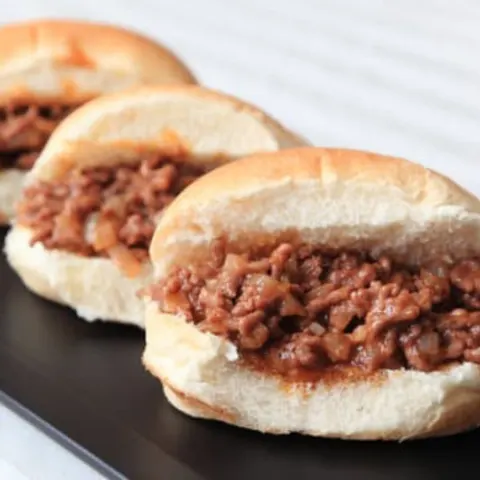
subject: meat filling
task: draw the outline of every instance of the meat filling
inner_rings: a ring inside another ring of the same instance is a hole
[[[410,269],[395,264],[387,257],[374,259],[367,255],[353,252],[326,253],[310,246],[282,243],[267,254],[227,254],[224,241],[214,244],[210,263],[194,268],[177,268],[159,283],[150,287],[148,293],[152,299],[159,302],[163,311],[182,314],[202,330],[228,338],[237,345],[244,358],[281,374],[318,371],[334,365],[351,365],[374,371],[381,368],[394,369],[403,368],[430,372],[448,363],[468,361],[480,364],[480,259],[467,259],[449,267]]]
[[[30,169],[55,128],[76,106],[72,106],[57,104],[42,105],[28,104],[16,104],[12,103],[0,107],[0,168],[14,168],[24,170]]]
[[[41,243],[48,249],[58,249],[84,256],[110,257],[128,276],[135,276],[140,273],[142,263],[147,257],[156,222],[163,209],[172,201],[179,192],[205,172],[204,168],[189,163],[185,154],[171,156],[152,154],[146,156],[137,164],[74,170],[57,182],[37,182],[27,187],[17,209],[17,220],[19,224],[28,227],[32,233],[31,244]]]

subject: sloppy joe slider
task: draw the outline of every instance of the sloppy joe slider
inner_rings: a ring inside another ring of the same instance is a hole
[[[303,143],[261,111],[234,98],[199,87],[183,87],[145,87],[96,99],[75,111],[56,130],[29,175],[18,206],[16,223],[6,238],[5,250],[9,262],[30,289],[40,295],[72,307],[86,320],[102,319],[141,325],[143,321],[143,302],[136,294],[150,276],[148,249],[156,223],[163,211],[181,190],[200,176],[221,164],[253,152],[270,151]]]
[[[3,224],[13,215],[15,201],[20,191],[25,172],[31,168],[52,132],[61,120],[80,105],[97,96],[144,84],[192,84],[196,81],[185,65],[169,51],[155,42],[136,33],[115,26],[88,22],[52,20],[38,20],[2,26],[0,32],[0,209]]]
[[[169,402],[191,416],[225,421],[234,425],[277,434],[295,432],[316,436],[358,439],[404,439],[452,434],[480,424],[480,200],[439,174],[405,160],[356,151],[327,149],[300,148],[246,158],[211,172],[186,189],[169,207],[156,229],[150,250],[155,280],[146,291],[146,347],[142,358],[147,369],[161,380]]]

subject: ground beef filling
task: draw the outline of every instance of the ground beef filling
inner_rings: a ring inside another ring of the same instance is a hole
[[[24,170],[30,169],[56,126],[72,111],[78,107],[58,104],[40,105],[16,104],[12,103],[0,107],[0,168],[14,168]]]
[[[236,344],[245,358],[255,360],[254,364],[285,374],[293,372],[324,371],[327,366],[352,365],[372,371],[382,368],[392,369],[403,368],[429,372],[447,363],[464,361],[480,363],[480,259],[468,259],[449,267],[412,270],[396,265],[386,256],[376,260],[358,253],[326,254],[308,246],[295,247],[289,243],[281,244],[268,255],[250,255],[226,254],[223,243],[215,243],[211,263],[196,269],[178,268],[161,282],[150,287],[148,294],[161,305],[164,311],[182,314],[202,330],[228,338]]]
[[[29,228],[32,233],[31,246],[39,242],[49,249],[58,249],[85,256],[99,256],[110,257],[128,276],[135,276],[140,273],[142,263],[147,259],[149,247],[156,223],[162,211],[175,197],[184,188],[205,172],[203,168],[188,163],[188,159],[184,154],[172,156],[150,154],[135,165],[116,165],[111,167],[72,171],[60,181],[35,183],[27,187],[17,209],[17,220],[19,224]]]

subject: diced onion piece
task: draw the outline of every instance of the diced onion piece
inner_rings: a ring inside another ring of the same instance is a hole
[[[284,299],[280,308],[280,312],[282,316],[306,316],[306,311],[302,304],[291,294],[287,294]]]
[[[174,313],[180,313],[184,314],[187,318],[191,316],[190,309],[191,311],[191,306],[189,300],[183,292],[179,291],[174,293],[166,293],[163,298],[162,307],[165,312]]]
[[[322,336],[323,347],[330,360],[334,362],[343,362],[348,361],[351,351],[351,344],[349,339],[345,335],[337,333],[331,333],[329,332]]]
[[[360,344],[365,342],[367,337],[367,329],[365,325],[358,325],[349,336],[351,340],[354,344]]]
[[[95,242],[95,233],[98,216],[99,216],[97,212],[96,212],[89,214],[85,222],[84,227],[84,238],[87,243],[91,245]]]
[[[116,225],[114,220],[109,218],[100,216],[97,220],[94,232],[95,232],[94,236],[93,247],[96,251],[108,250],[116,245],[118,241],[118,229]]]
[[[314,334],[319,336],[323,335],[326,331],[325,327],[324,327],[320,324],[317,322],[312,322],[308,327],[310,331]]]
[[[121,244],[117,244],[107,250],[107,252],[112,261],[116,264],[125,275],[129,277],[136,277],[141,273],[142,265],[133,254],[127,247]]]

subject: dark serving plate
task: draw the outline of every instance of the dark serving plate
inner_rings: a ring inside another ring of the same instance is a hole
[[[443,439],[400,443],[351,442],[308,438],[295,435],[275,437],[235,428],[218,423],[191,419],[173,409],[164,399],[160,385],[143,370],[140,360],[143,344],[143,334],[136,329],[106,324],[88,324],[79,319],[69,310],[38,298],[27,291],[2,258],[0,262],[0,399],[110,478],[149,479],[255,479],[259,478],[296,479],[435,480],[470,477],[478,466],[480,438],[480,431]]]

